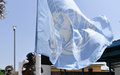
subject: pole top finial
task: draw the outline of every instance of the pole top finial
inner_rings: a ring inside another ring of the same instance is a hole
[[[13,26],[13,30],[16,30],[16,26]]]

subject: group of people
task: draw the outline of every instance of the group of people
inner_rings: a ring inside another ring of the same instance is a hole
[[[36,60],[35,53],[31,53],[33,52],[29,53],[28,53],[26,57],[27,57],[27,61],[29,62],[25,62],[22,66],[21,68],[22,74],[23,75],[37,75],[35,73],[36,69],[35,66]],[[5,75],[16,75],[13,73],[15,73],[12,66],[8,65],[10,66],[6,66],[5,71]],[[41,73],[43,73],[43,70],[41,66]]]

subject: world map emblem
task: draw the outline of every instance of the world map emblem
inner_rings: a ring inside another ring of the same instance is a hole
[[[87,22],[84,17],[74,11],[70,10],[72,11],[58,11],[60,12],[56,11],[51,14],[54,16],[53,19],[55,30],[59,36],[56,37],[59,38],[63,38],[58,40],[56,39],[55,39],[55,35],[52,37],[50,38],[54,38],[54,40],[50,41],[52,42],[51,44],[52,48],[51,46],[52,49],[50,50],[54,53],[58,54],[56,50],[57,48],[56,49],[55,44],[59,43],[63,45],[61,45],[60,44],[59,49],[62,49],[63,52],[61,53],[68,54],[72,54],[72,49],[73,47],[75,52],[80,52],[82,51],[82,47],[83,49],[87,44],[89,42],[91,34],[90,36],[89,33],[85,30],[89,28],[90,29],[95,30],[95,28],[92,23],[91,24],[88,20]]]

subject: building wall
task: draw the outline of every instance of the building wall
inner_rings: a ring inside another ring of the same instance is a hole
[[[115,68],[115,75],[120,75],[120,68]]]
[[[95,72],[91,73],[87,72],[84,72],[84,75],[109,75],[109,72]],[[83,75],[82,72],[67,72],[66,75]],[[65,75],[64,72],[51,72],[51,75]],[[113,71],[111,75],[115,75]]]
[[[40,75],[51,75],[51,66],[49,65],[42,65],[43,73]]]
[[[110,72],[107,70],[101,70],[101,66],[105,66],[102,64],[94,64],[96,65],[91,65],[85,68],[84,67],[84,72],[88,72],[88,69],[91,68],[93,69],[93,72]],[[52,72],[59,72],[60,71],[60,69],[56,69],[56,68],[52,66],[51,69]],[[72,72],[82,72],[81,68],[80,70],[67,70],[68,73],[69,71]],[[65,70],[61,70],[62,71],[63,71]]]

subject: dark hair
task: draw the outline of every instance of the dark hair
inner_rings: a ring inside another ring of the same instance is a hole
[[[36,54],[32,52],[31,52],[27,54],[26,57],[33,56]]]

